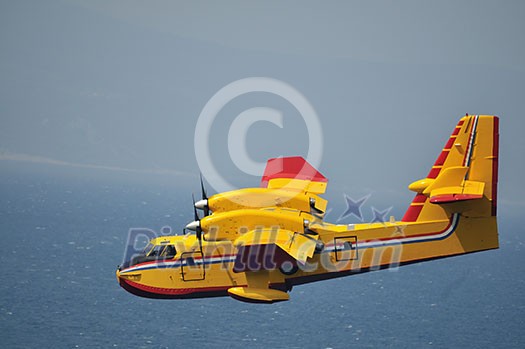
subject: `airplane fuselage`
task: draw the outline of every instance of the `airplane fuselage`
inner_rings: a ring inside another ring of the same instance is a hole
[[[269,271],[269,288],[289,291],[293,286],[311,282],[381,269],[395,267],[421,260],[426,260],[470,252],[468,241],[477,241],[475,225],[484,230],[496,224],[495,218],[489,217],[476,219],[474,223],[470,220],[468,231],[462,224],[462,220],[459,214],[454,214],[448,220],[420,223],[391,222],[384,223],[344,225],[321,224],[311,230],[319,232],[324,244],[323,250],[315,253],[311,259],[304,264],[290,265],[288,269],[279,268]],[[245,273],[234,270],[238,249],[231,241],[202,241],[202,254],[194,233],[183,236],[166,236],[155,239],[156,245],[174,245],[178,253],[172,258],[159,257],[153,260],[132,265],[117,271],[117,277],[121,286],[131,293],[148,298],[195,298],[228,295],[228,289],[235,287],[246,287],[247,283]],[[267,251],[258,251],[265,256],[253,256],[252,263],[257,264],[269,263],[268,258],[279,259],[278,254],[268,255]],[[476,245],[475,250],[498,248],[497,238],[483,241],[483,246]]]
[[[289,299],[288,291],[295,285],[386,268],[391,268],[415,262],[498,248],[497,201],[499,118],[493,116],[466,116],[459,121],[427,176],[408,185],[416,194],[401,221],[390,220],[383,222],[342,225],[333,224],[323,221],[328,201],[319,196],[325,192],[328,179],[301,157],[276,158],[268,160],[259,188],[247,188],[214,195],[208,198],[201,178],[202,199],[194,203],[194,220],[184,228],[196,232],[182,236],[163,236],[152,239],[144,251],[131,256],[117,269],[117,278],[121,286],[133,294],[154,298],[190,298],[229,295],[242,301],[270,303]],[[203,217],[199,216],[197,209],[203,210]]]

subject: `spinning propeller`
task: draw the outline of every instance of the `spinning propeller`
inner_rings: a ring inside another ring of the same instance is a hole
[[[209,216],[210,214],[210,210],[208,204],[208,199],[205,188],[203,182],[202,174],[200,174],[201,194],[201,198],[198,202],[194,203],[194,207],[200,209],[204,211],[204,217]]]
[[[194,213],[194,221],[186,225],[185,229],[192,230],[196,232],[196,237],[199,242],[199,245],[202,250],[202,230],[200,222],[200,219],[196,208],[194,195],[192,194],[193,205]]]

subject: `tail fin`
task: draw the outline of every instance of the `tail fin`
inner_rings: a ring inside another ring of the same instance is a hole
[[[426,178],[415,182],[409,185],[409,189],[416,192],[416,196],[402,219],[405,222],[415,222],[447,219],[454,213],[459,213],[468,217],[485,217],[496,216],[497,206],[497,196],[499,120],[497,116],[467,116],[460,120],[439,156],[432,167]]]

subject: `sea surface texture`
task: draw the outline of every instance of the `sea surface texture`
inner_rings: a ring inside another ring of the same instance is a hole
[[[144,227],[158,231],[167,226],[180,233],[183,226],[192,219],[191,197],[187,197],[187,189],[174,186],[127,184],[62,176],[6,172],[1,175],[0,217],[2,281],[0,285],[0,326],[1,348],[202,348],[206,347],[253,348],[460,348],[525,348],[525,266],[523,222],[510,221],[500,214],[500,249],[402,267],[393,271],[385,270],[294,287],[290,301],[271,305],[257,305],[242,303],[227,297],[189,300],[153,300],[136,297],[120,288],[115,278],[115,268],[121,263],[129,228]]]

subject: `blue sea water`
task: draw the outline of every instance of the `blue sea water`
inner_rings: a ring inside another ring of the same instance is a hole
[[[186,189],[152,183],[140,185],[115,181],[93,180],[88,177],[60,176],[4,171],[0,179],[0,258],[2,274],[0,285],[0,324],[1,346],[5,348],[200,348],[204,347],[343,348],[353,347],[374,348],[446,348],[461,347],[484,348],[525,348],[525,266],[523,226],[500,216],[500,249],[402,267],[395,271],[385,270],[294,287],[290,301],[271,305],[257,305],[242,303],[227,297],[189,300],[151,300],[132,296],[118,286],[114,273],[123,256],[128,230],[134,227],[145,227],[158,231],[164,226],[171,226],[176,232],[191,219],[192,211]]]

